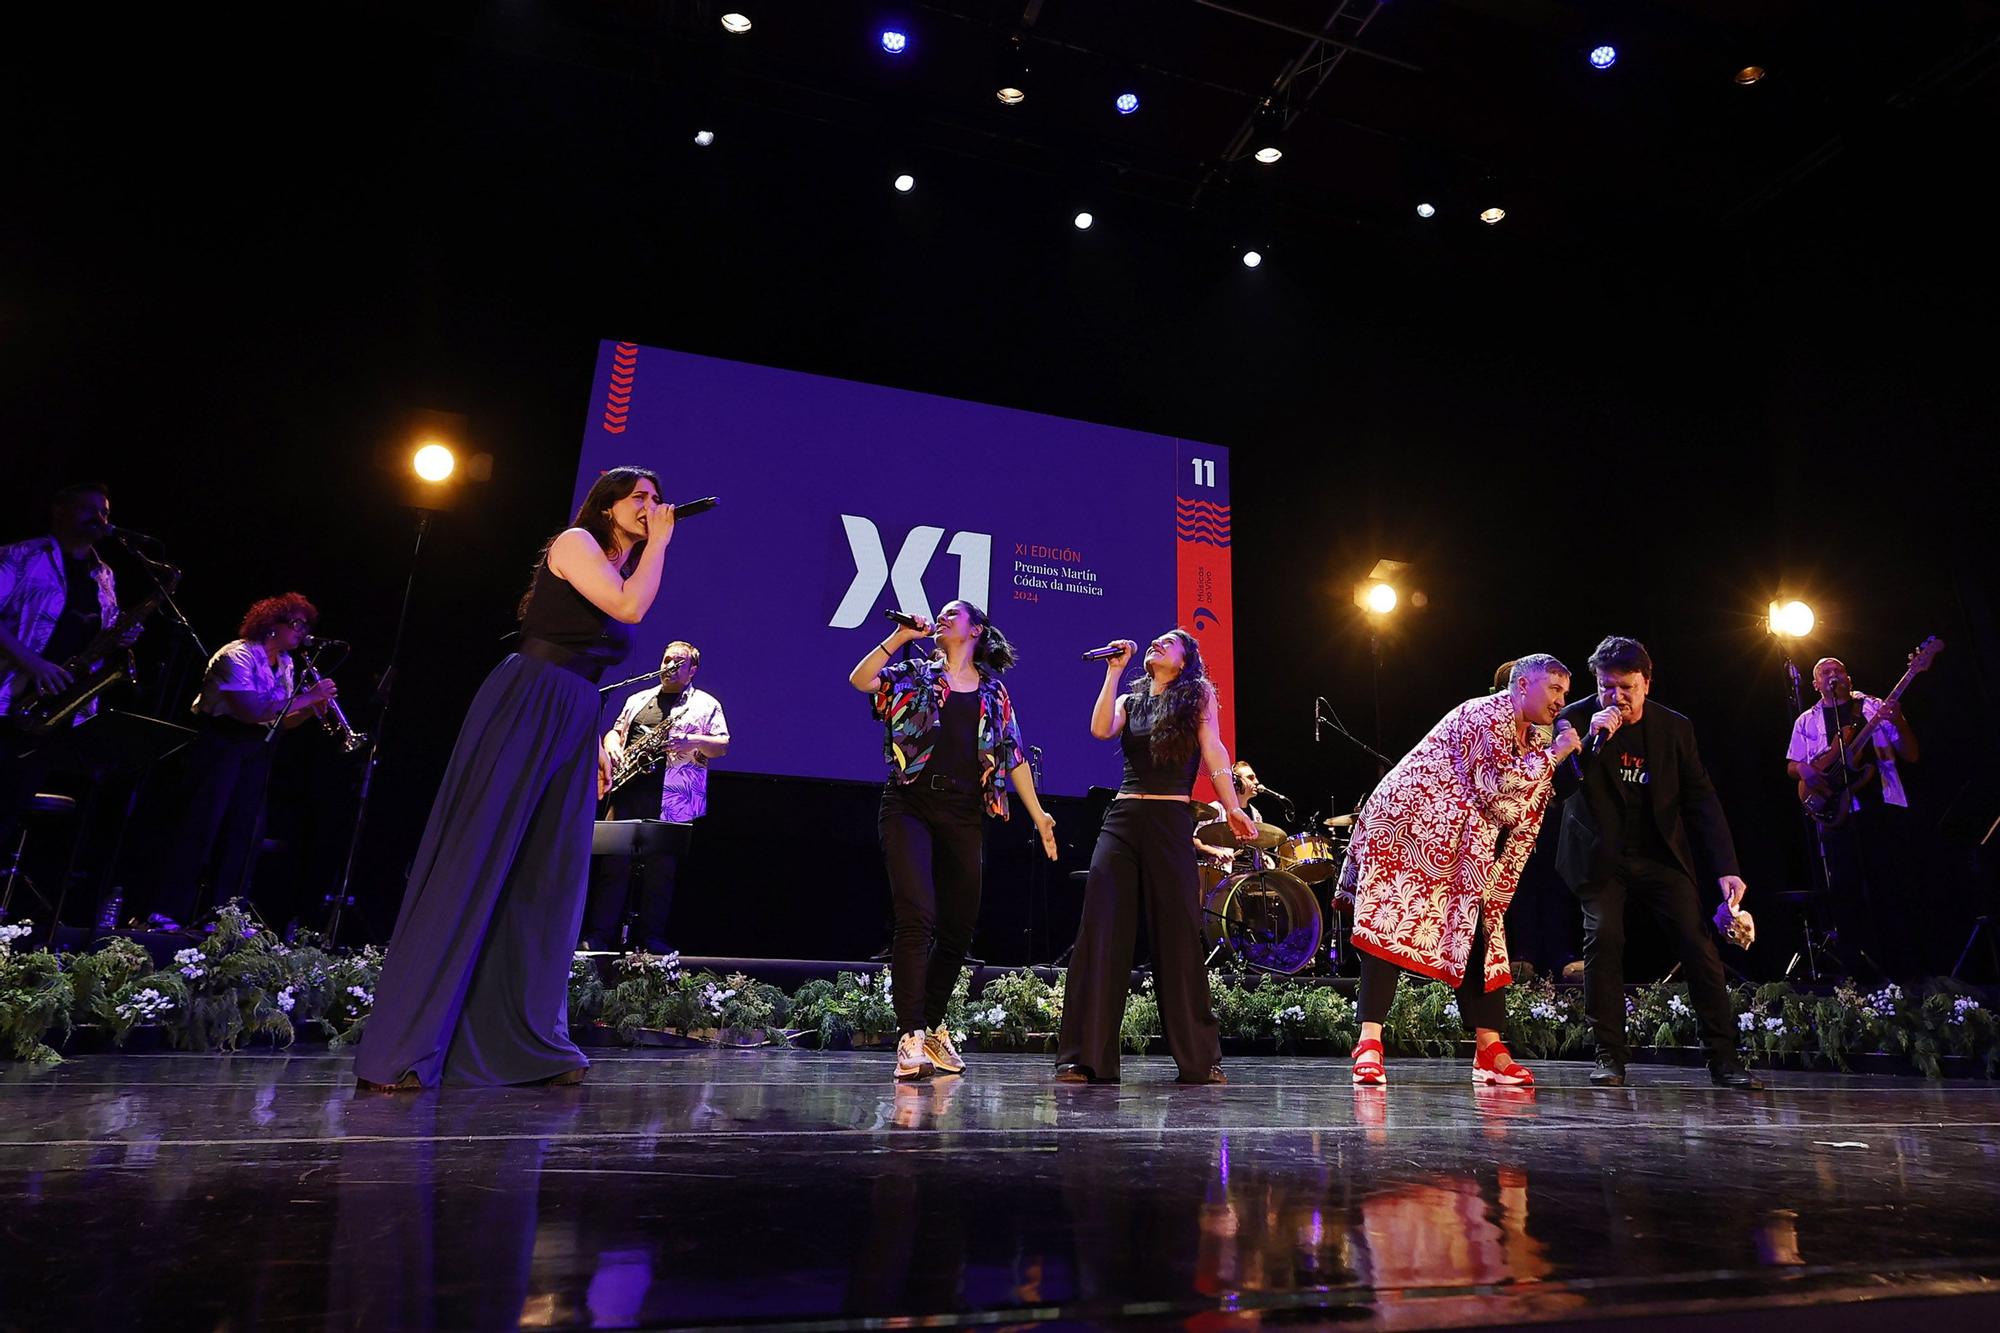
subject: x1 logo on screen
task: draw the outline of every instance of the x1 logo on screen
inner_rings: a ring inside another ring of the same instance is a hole
[[[853,628],[862,625],[874,612],[885,586],[891,589],[897,609],[931,618],[932,611],[923,587],[924,576],[946,530],[935,526],[916,526],[906,536],[892,566],[887,559],[876,524],[868,518],[843,514],[841,519],[857,572],[828,625],[834,628]],[[956,599],[987,606],[992,544],[992,535],[963,530],[953,535],[945,550],[959,560]]]

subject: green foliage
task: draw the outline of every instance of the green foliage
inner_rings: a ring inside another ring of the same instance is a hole
[[[1590,1043],[1589,1025],[1580,993],[1559,991],[1547,978],[1513,984],[1505,989],[1507,1031],[1503,1035],[1512,1051],[1532,1059],[1563,1058],[1579,1054]]]
[[[685,1035],[723,1031],[762,1030],[771,1037],[783,1040],[782,1026],[794,1002],[775,986],[757,981],[740,972],[723,978],[711,971],[684,973],[677,954],[659,955],[637,952],[622,956],[614,963],[619,979],[608,991],[581,980],[573,966],[570,985],[573,999],[582,990],[586,1000],[597,1000],[597,1019],[616,1029],[623,1040],[633,1043],[641,1030],[667,1031]]]
[[[603,1012],[609,993],[595,959],[587,957],[573,956],[568,979],[568,1021],[573,1028],[599,1020]]]
[[[875,979],[851,972],[840,972],[831,982],[821,978],[805,983],[792,998],[791,1023],[800,1029],[817,1031],[817,1045],[822,1049],[851,1042],[857,1038],[885,1037],[895,1034],[896,1020],[892,1004],[888,969],[884,968]]]
[[[151,955],[135,941],[122,937],[113,937],[102,941],[93,949],[69,960],[67,969],[73,984],[72,1014],[76,1022],[115,1026],[114,1007],[118,993],[132,981],[154,970]]]
[[[1135,1054],[1143,1054],[1152,1038],[1161,1031],[1158,1004],[1152,977],[1148,975],[1142,981],[1138,990],[1128,996],[1121,1020],[1120,1035],[1121,1046]]]
[[[1689,988],[1682,982],[1655,982],[1641,988],[1637,995],[1626,996],[1627,1022],[1627,1041],[1636,1046],[1674,1047],[1699,1045],[1697,1020],[1691,1005]]]
[[[1024,1047],[1032,1045],[1049,1046],[1061,1024],[1064,973],[1057,973],[1053,981],[1043,981],[1031,967],[1001,975],[987,984],[978,1003],[968,1003],[964,1031],[990,1042]]]
[[[72,980],[64,971],[58,958],[45,950],[17,953],[11,948],[14,941],[29,934],[31,921],[0,926],[0,1046],[11,1059],[37,1065],[59,1064],[61,1058],[43,1039],[57,1027],[68,1030],[74,994]]]
[[[1440,981],[1405,978],[1399,987],[1383,1026],[1385,1045],[1392,1054],[1442,1057],[1455,1055],[1460,1041],[1470,1035],[1461,1018],[1453,989]]]

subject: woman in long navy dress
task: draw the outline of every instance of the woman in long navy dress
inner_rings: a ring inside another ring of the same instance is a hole
[[[521,647],[491,672],[468,712],[416,857],[354,1070],[361,1087],[378,1090],[416,1089],[444,1082],[478,1085],[580,1082],[589,1063],[567,1034],[567,976],[585,898],[595,787],[605,759],[596,745],[600,675],[627,655],[635,625],[653,605],[673,527],[673,508],[660,502],[657,476],[644,468],[620,467],[604,473],[589,491],[571,526],[547,544],[521,608]]]

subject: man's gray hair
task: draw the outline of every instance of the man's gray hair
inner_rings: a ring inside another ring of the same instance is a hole
[[[1517,659],[1509,676],[1509,688],[1521,680],[1536,676],[1558,674],[1569,676],[1573,674],[1567,666],[1551,654],[1530,654]]]

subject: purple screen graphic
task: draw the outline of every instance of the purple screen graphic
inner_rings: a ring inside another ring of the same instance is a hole
[[[621,343],[602,343],[573,504],[604,469],[630,463],[657,469],[670,503],[717,495],[719,506],[678,526],[659,595],[621,677],[656,664],[666,643],[684,638],[703,654],[697,682],[725,708],[733,744],[717,770],[841,780],[882,781],[882,728],[846,677],[860,657],[894,628],[880,613],[889,607],[931,615],[956,597],[977,601],[1017,647],[1021,662],[1006,675],[1026,743],[1042,748],[1042,790],[1069,796],[1118,781],[1116,745],[1090,738],[1087,718],[1104,670],[1079,654],[1116,637],[1143,641],[1176,623],[1176,486],[1184,442],[1166,437],[898,390]],[[638,685],[606,696],[607,725],[622,698]]]

